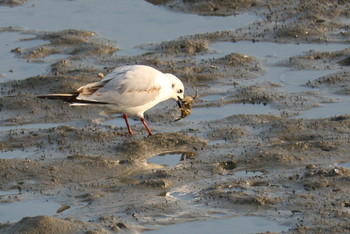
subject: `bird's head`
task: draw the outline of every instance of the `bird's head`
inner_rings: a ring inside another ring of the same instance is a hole
[[[169,74],[165,74],[170,78],[171,82],[171,85],[170,98],[174,99],[179,105],[180,106],[181,101],[184,97],[184,86],[180,79],[179,80],[176,76]]]

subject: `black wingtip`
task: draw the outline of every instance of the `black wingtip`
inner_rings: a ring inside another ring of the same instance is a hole
[[[62,93],[60,94],[53,94],[43,95],[37,96],[37,98],[55,100],[61,100],[70,104],[79,103],[83,104],[87,104],[106,105],[111,103],[88,100],[77,99],[79,93]]]
[[[57,100],[61,100],[69,103],[73,103],[73,102],[77,101],[77,95],[78,97],[79,93],[61,93],[59,94],[53,94],[41,95],[37,96],[37,98],[44,99]]]

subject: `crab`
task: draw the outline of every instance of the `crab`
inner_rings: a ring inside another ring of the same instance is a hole
[[[185,118],[192,113],[191,109],[193,104],[194,104],[195,99],[198,97],[198,92],[197,90],[195,96],[186,96],[182,99],[178,103],[179,106],[181,111],[181,115],[180,118],[179,118],[174,121],[178,121],[184,118]]]

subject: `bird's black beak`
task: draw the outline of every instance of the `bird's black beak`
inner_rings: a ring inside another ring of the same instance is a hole
[[[182,104],[183,104],[182,100],[178,95],[177,105],[178,103],[179,108],[182,108]]]

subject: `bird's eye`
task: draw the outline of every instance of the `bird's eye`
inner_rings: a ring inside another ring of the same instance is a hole
[[[176,87],[175,86],[174,82],[172,85],[172,88]]]
[[[181,89],[177,91],[179,92],[177,93],[182,93],[184,91]]]

